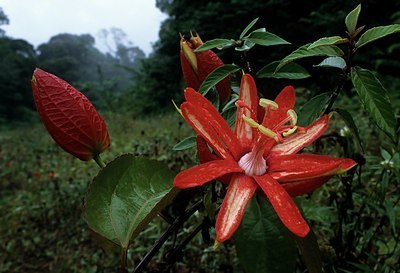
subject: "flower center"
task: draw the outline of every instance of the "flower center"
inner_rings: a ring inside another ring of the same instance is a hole
[[[262,143],[258,142],[257,142],[255,146],[253,147],[252,151],[242,156],[238,163],[240,167],[244,170],[246,175],[251,176],[257,176],[262,175],[266,172],[267,168],[266,161],[263,156],[264,152],[264,147],[262,147]]]
[[[265,174],[268,167],[264,158],[264,154],[270,150],[275,144],[284,142],[284,138],[289,136],[296,132],[305,132],[305,129],[296,125],[297,121],[297,113],[291,109],[287,111],[287,116],[276,124],[272,124],[272,129],[268,128],[262,124],[257,123],[253,118],[244,115],[242,117],[247,124],[259,132],[258,137],[255,141],[252,150],[244,155],[238,162],[239,166],[244,170],[246,175],[253,176],[257,176]],[[265,108],[264,121],[267,121],[272,111],[278,109],[278,105],[276,102],[265,99],[260,99],[259,105]],[[239,101],[235,104],[239,107],[248,107],[241,101]],[[270,141],[272,137],[276,141]],[[256,116],[254,113],[252,117]]]

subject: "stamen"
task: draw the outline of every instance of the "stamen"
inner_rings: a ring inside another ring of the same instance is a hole
[[[297,113],[292,109],[291,109],[287,111],[287,115],[291,118],[291,123],[292,125],[296,125],[297,121]]]
[[[258,129],[262,134],[271,138],[274,138],[278,135],[275,133],[271,130],[261,125],[258,125]]]
[[[278,104],[275,102],[274,101],[262,98],[259,101],[259,105],[265,108],[269,107],[270,108],[273,110],[279,109],[278,108]]]
[[[282,133],[283,137],[286,137],[291,135],[296,132],[297,128],[297,126],[294,126],[294,127]]]
[[[259,124],[251,118],[248,117],[244,115],[242,115],[243,120],[249,125],[254,128],[258,128],[259,126]]]

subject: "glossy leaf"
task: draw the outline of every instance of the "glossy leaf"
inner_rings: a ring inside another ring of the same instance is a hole
[[[240,70],[240,67],[235,65],[230,64],[226,64],[217,68],[209,74],[208,75],[202,84],[199,90],[197,91],[204,95],[214,86],[222,80],[231,74]]]
[[[259,45],[266,46],[270,46],[284,44],[291,44],[285,40],[274,34],[269,32],[254,31],[245,37],[243,39]]]
[[[301,59],[306,57],[323,56],[336,56],[340,57],[344,56],[344,54],[342,50],[336,46],[334,45],[320,46],[310,49],[307,48],[312,44],[306,44],[297,49],[283,59],[278,66],[277,65],[276,71],[278,71],[285,65],[296,60]]]
[[[317,67],[326,67],[337,68],[342,69],[342,70],[346,68],[346,64],[345,60],[341,57],[329,57],[325,59],[319,64],[314,66]]]
[[[239,39],[242,39],[247,33],[255,24],[259,19],[260,18],[255,18],[242,32],[240,35]]]
[[[381,26],[375,27],[368,30],[360,36],[360,37],[356,44],[356,48],[359,48],[369,43],[381,38],[388,36],[388,35],[400,32],[400,24],[392,24],[394,25]]]
[[[328,102],[330,96],[329,92],[328,92],[317,95],[306,102],[303,106],[300,111],[298,123],[300,125],[305,126],[309,124],[318,118],[324,110],[325,107]]]
[[[177,151],[185,150],[196,146],[196,136],[191,136],[189,137],[188,137],[176,144],[172,149],[172,150]]]
[[[396,121],[393,109],[391,105],[389,97],[387,92],[380,82],[371,71],[357,67],[353,67],[351,71],[351,78],[354,86],[359,96],[361,101],[370,114],[372,118],[381,130],[382,129],[395,142],[397,137],[395,131],[396,125]]]
[[[321,46],[334,45],[346,43],[350,42],[349,41],[347,38],[343,38],[339,36],[334,36],[330,37],[323,37],[309,45],[307,49],[310,50],[317,47]]]
[[[361,138],[360,137],[358,128],[355,123],[351,115],[347,110],[343,109],[335,109],[335,110],[343,119],[347,126],[355,137],[355,141],[357,146],[362,150]]]
[[[204,51],[215,48],[220,49],[221,49],[233,46],[235,43],[236,42],[232,39],[215,39],[207,41],[206,42],[194,50],[194,52],[199,52]]]
[[[296,259],[296,249],[293,237],[280,221],[272,207],[265,198],[253,198],[250,203],[246,211],[241,224],[234,235],[235,244],[240,263],[246,273],[273,273],[277,272],[284,273],[293,273]]]
[[[354,33],[354,32],[356,29],[357,24],[359,15],[361,10],[361,4],[358,5],[358,6],[347,15],[345,19],[345,23],[347,30],[350,34]]]
[[[289,79],[302,79],[306,78],[311,77],[311,76],[306,69],[305,69],[301,66],[295,63],[288,63],[290,64],[284,66],[283,68],[276,72],[275,71],[280,62],[278,60],[267,65],[260,69],[256,75],[259,78],[273,78],[282,79],[280,78]]]
[[[172,182],[175,175],[165,165],[158,162],[136,157],[132,155],[128,154],[116,159],[110,163],[96,176],[91,184],[86,197],[85,210],[85,218],[91,229],[125,249],[128,247],[129,243],[151,219],[155,217],[160,210],[168,204],[176,193],[177,189],[172,187]]]

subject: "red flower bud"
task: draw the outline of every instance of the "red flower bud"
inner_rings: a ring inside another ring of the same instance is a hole
[[[203,44],[201,39],[196,33],[196,37],[192,35],[189,42],[182,37],[180,42],[181,50],[180,54],[181,66],[185,81],[188,87],[191,87],[198,91],[201,85],[201,84],[210,73],[220,66],[225,65],[222,61],[213,51],[209,50],[198,52],[193,52],[196,48]],[[228,77],[223,80],[217,84],[216,88],[220,97],[221,101],[227,101],[231,95],[230,81]]]
[[[66,82],[52,74],[46,72],[40,69],[36,68],[33,74],[32,83],[32,89],[35,103],[41,119],[49,133],[59,146],[72,155],[84,161],[87,161],[97,156],[110,146],[110,141],[105,122],[87,98],[83,94]]]

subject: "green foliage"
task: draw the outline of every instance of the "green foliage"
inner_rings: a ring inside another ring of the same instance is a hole
[[[303,79],[307,78],[311,76],[306,69],[295,63],[290,63],[284,66],[279,71],[275,71],[280,62],[276,61],[269,64],[268,64],[262,68],[257,72],[256,77],[261,78],[265,78],[288,79],[293,79],[291,80],[299,79]]]
[[[240,67],[236,65],[224,65],[217,68],[208,75],[200,87],[198,91],[204,95],[206,95],[210,89],[225,78],[229,76],[231,74],[236,72],[240,70]]]
[[[356,29],[359,15],[361,10],[361,4],[358,5],[358,6],[347,15],[345,19],[345,23],[347,30],[350,34],[354,33]]]
[[[247,209],[240,225],[234,236],[237,251],[239,259],[245,271],[249,273],[261,272],[270,273],[275,272],[290,273],[294,272],[296,251],[293,235],[284,227],[270,204],[263,198],[254,198],[251,201]]]
[[[374,41],[385,37],[392,34],[400,32],[400,24],[393,24],[395,25],[382,26],[376,27],[369,29],[362,34],[356,44],[356,48],[360,48],[365,45]]]
[[[0,108],[0,124],[8,120],[20,120],[31,121],[31,114],[28,109],[34,110],[34,105],[31,93],[30,81],[32,76],[32,72],[36,65],[36,54],[32,46],[23,40],[16,40],[5,37],[0,37],[0,95],[1,99]]]
[[[282,67],[291,62],[304,58],[308,57],[323,56],[333,56],[340,57],[344,56],[344,54],[342,50],[338,47],[334,45],[323,45],[315,47],[314,47],[310,49],[311,44],[306,44],[297,49],[283,59],[281,61],[277,67],[275,71],[279,71]]]
[[[376,123],[383,131],[389,135],[394,142],[396,142],[398,137],[396,135],[396,120],[394,114],[393,108],[392,108],[388,94],[386,90],[372,72],[368,70],[356,67],[351,69],[351,76],[353,84],[364,106],[369,112],[371,116]]]
[[[155,161],[150,161],[143,158],[133,156],[128,154],[117,158],[108,164],[96,177],[91,184],[89,191],[86,197],[85,210],[86,219],[89,225],[94,231],[117,244],[123,249],[127,249],[131,240],[135,238],[140,231],[170,202],[175,194],[176,190],[172,190],[172,182],[174,175],[166,166]]]

